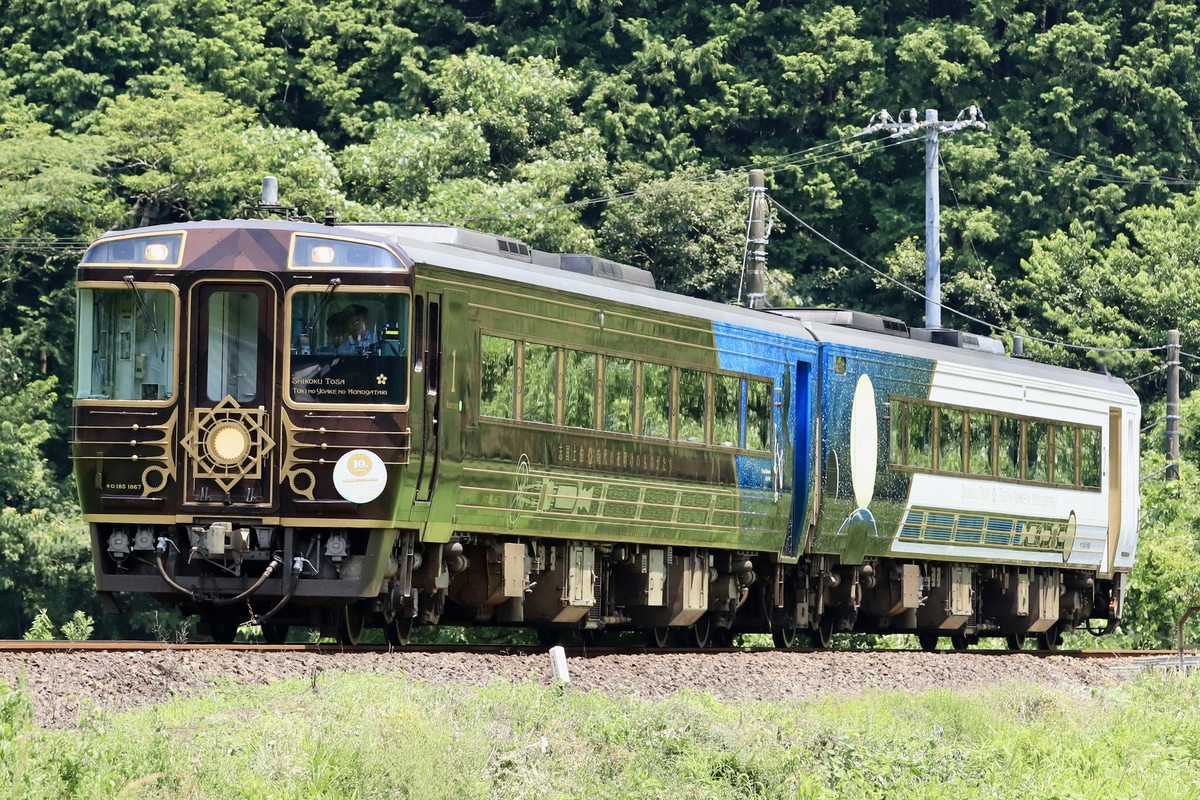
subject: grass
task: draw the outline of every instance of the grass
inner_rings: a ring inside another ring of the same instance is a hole
[[[1129,684],[1083,696],[1015,683],[972,694],[940,690],[916,694],[885,692],[801,702],[724,704],[703,693],[685,693],[657,702],[499,682],[484,688],[450,688],[421,684],[399,674],[323,675],[311,680],[288,680],[266,687],[226,687],[207,697],[175,700],[147,710],[117,714],[93,710],[75,732],[35,728],[27,697],[0,689],[0,797],[41,798],[589,798],[906,798],[968,800],[975,798],[1192,798],[1200,795],[1200,678],[1148,674]]]

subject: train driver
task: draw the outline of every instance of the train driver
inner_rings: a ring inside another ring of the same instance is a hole
[[[339,346],[338,353],[365,354],[372,352],[377,341],[377,336],[370,322],[368,309],[360,304],[351,304],[343,312],[346,316],[345,339]]]

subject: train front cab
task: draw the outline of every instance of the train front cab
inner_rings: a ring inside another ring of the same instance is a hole
[[[269,639],[283,639],[289,624],[316,625],[355,638],[367,613],[391,614],[370,602],[401,575],[396,556],[405,545],[395,522],[411,448],[408,426],[410,267],[391,246],[325,233],[319,226],[256,222],[189,225],[104,237],[85,254],[79,276],[79,354],[76,391],[73,451],[82,506],[91,530],[97,589],[114,606],[123,602],[121,593],[150,595],[200,617],[202,627],[216,639],[231,639],[240,622],[260,621]],[[369,316],[368,322],[350,320],[356,312]]]

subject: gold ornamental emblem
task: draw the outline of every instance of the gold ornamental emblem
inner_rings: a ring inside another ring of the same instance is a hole
[[[262,478],[264,457],[275,447],[275,443],[265,430],[266,413],[263,409],[244,409],[228,394],[220,403],[210,409],[197,409],[193,411],[191,428],[180,443],[191,458],[195,477],[213,479],[225,492],[244,479],[258,480]]]

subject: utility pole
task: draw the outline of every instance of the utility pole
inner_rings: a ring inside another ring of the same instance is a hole
[[[926,108],[924,122],[918,122],[916,108],[901,113],[901,121],[897,121],[885,110],[874,115],[864,134],[884,130],[892,131],[892,137],[907,136],[924,130],[926,146],[926,189],[925,312],[927,328],[941,328],[940,209],[939,166],[940,154],[939,136],[970,128],[977,128],[987,132],[989,127],[978,107],[973,105],[960,112],[954,121],[939,122],[939,111]]]
[[[749,172],[749,186],[750,200],[748,234],[748,257],[751,262],[745,292],[746,306],[753,309],[765,308],[765,295],[764,280],[766,256],[765,215],[765,171],[755,168]]]
[[[1167,359],[1167,398],[1166,421],[1167,459],[1166,479],[1172,481],[1179,480],[1180,440],[1180,398],[1179,375],[1181,366],[1180,357],[1180,337],[1178,329],[1168,330]]]

